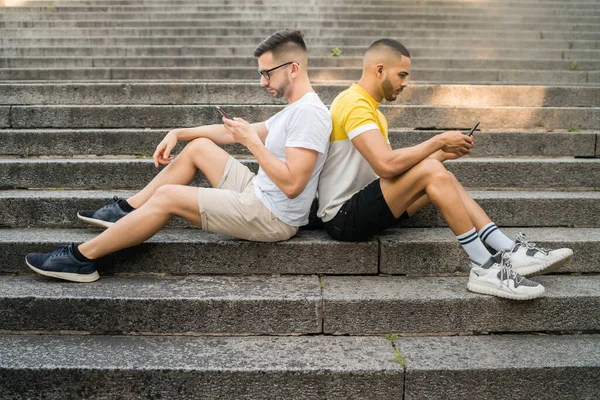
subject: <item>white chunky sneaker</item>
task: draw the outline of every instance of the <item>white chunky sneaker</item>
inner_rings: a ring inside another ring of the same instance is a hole
[[[467,285],[467,289],[473,292],[490,295],[516,300],[528,300],[538,298],[543,296],[545,290],[542,285],[517,274],[511,267],[509,256],[506,252],[499,252],[493,256],[483,265],[479,265],[472,260],[469,280]]]
[[[563,248],[554,250],[550,250],[539,247],[534,243],[528,241],[523,233],[519,233],[516,237],[514,244],[511,250],[506,253],[509,255],[512,267],[514,271],[523,276],[530,276],[549,272],[557,269],[565,264],[573,256],[573,251],[568,248]]]

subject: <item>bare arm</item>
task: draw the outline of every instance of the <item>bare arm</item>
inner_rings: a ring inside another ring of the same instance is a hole
[[[288,198],[292,199],[300,195],[307,185],[316,164],[318,152],[310,149],[294,147],[286,147],[286,161],[281,161],[268,150],[264,144],[255,128],[240,118],[236,118],[234,121],[228,120],[224,121],[227,128],[238,141],[250,150],[266,174]]]
[[[374,129],[365,132],[352,139],[353,144],[370,165],[373,169],[375,173],[383,178],[390,179],[405,172],[424,159],[431,156],[435,153],[437,158],[442,162],[440,150],[444,152],[459,153],[463,155],[468,154],[472,145],[472,139],[464,135],[458,131],[451,131],[440,134],[418,145],[410,147],[392,150],[391,146],[387,143],[382,134],[378,129]]]
[[[231,144],[236,142],[230,131],[226,129],[224,125],[207,125],[193,128],[182,128],[171,130],[158,145],[153,156],[155,166],[158,167],[159,164],[168,164],[172,159],[171,152],[179,140],[188,141],[198,138],[207,138],[218,144]],[[251,125],[256,131],[263,144],[266,139],[268,132],[266,128],[265,122],[259,122]]]

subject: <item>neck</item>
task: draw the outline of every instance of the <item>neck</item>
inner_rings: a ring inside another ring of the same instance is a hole
[[[314,91],[307,76],[303,78],[296,81],[294,85],[291,85],[288,91],[286,94],[286,98],[289,104],[292,104],[300,99],[306,94],[310,92],[314,92]]]
[[[370,80],[364,76],[363,75],[359,81],[358,80],[358,85],[366,91],[376,102],[381,103],[383,99],[383,95],[377,90],[375,88],[377,87],[372,80]]]

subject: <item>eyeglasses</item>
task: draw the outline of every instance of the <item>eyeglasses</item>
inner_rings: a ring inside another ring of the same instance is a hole
[[[280,68],[291,64],[296,62],[290,61],[292,62],[287,62],[285,63],[270,69],[266,70],[258,70],[258,73],[267,80],[270,80],[270,75],[269,73]]]

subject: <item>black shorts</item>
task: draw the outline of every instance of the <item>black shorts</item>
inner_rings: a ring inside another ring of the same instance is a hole
[[[395,218],[384,198],[381,190],[380,179],[377,179],[355,194],[347,201],[343,204],[335,217],[331,220],[324,223],[325,228],[330,237],[336,240],[345,241],[365,241],[397,222],[408,218],[408,214],[405,211],[399,218]]]

